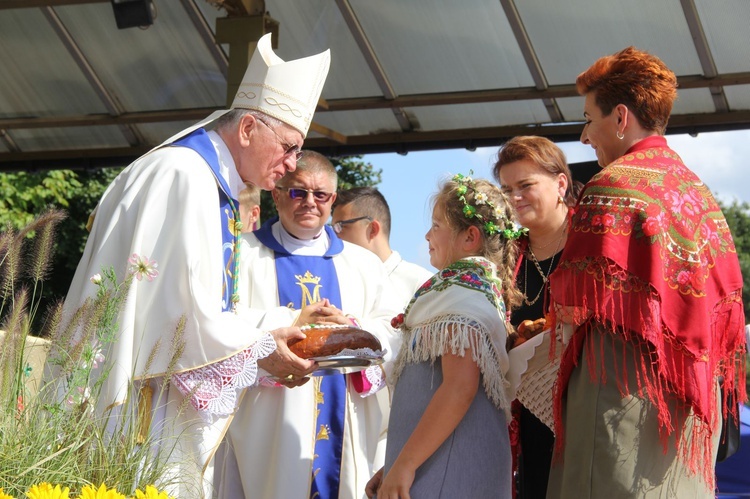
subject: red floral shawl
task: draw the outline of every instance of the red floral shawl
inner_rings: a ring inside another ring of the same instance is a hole
[[[726,221],[710,191],[667,145],[664,136],[652,136],[637,143],[624,155],[597,173],[584,188],[572,218],[568,239],[560,262],[550,281],[552,300],[557,304],[576,308],[578,313],[590,313],[591,317],[578,328],[563,356],[556,394],[556,435],[562,435],[561,400],[570,375],[581,354],[586,333],[595,322],[612,333],[624,335],[625,339],[646,346],[652,359],[641,358],[638,388],[659,408],[660,431],[666,445],[666,436],[675,431],[664,397],[667,392],[677,395],[685,404],[682,410],[693,409],[696,417],[692,446],[680,454],[693,471],[703,470],[709,483],[714,483],[710,441],[715,417],[715,376],[725,376],[724,389],[742,400],[746,399],[744,380],[744,316],[741,296],[742,278],[734,244]]]

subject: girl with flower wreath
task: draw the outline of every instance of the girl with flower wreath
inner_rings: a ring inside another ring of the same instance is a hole
[[[518,250],[514,239],[520,235],[513,223],[508,202],[500,189],[487,181],[457,175],[444,184],[434,199],[432,225],[426,236],[429,245],[430,261],[439,271],[418,290],[403,314],[394,319],[394,327],[400,327],[403,343],[391,379],[395,383],[384,467],[368,483],[366,495],[380,499],[434,497],[461,497],[486,498],[509,497],[511,489],[511,454],[507,427],[513,395],[505,378],[509,363],[506,348],[506,308],[520,303],[521,295],[514,285],[513,272]]]

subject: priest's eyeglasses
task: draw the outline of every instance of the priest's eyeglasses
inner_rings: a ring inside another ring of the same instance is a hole
[[[332,197],[333,193],[323,191],[303,189],[304,188],[292,188],[277,186],[276,189],[288,191],[289,198],[299,200],[303,200],[307,199],[308,195],[311,194],[316,202],[325,203],[329,201]]]
[[[284,150],[284,156],[294,156],[296,161],[300,159],[303,154],[298,145],[285,142],[271,126],[264,121],[256,117],[257,121],[265,125],[277,138],[280,144]]]
[[[354,218],[340,221],[332,224],[333,231],[338,234],[341,233],[345,225],[351,224],[361,220],[368,220],[368,222],[372,222],[373,218],[369,216],[363,216]]]

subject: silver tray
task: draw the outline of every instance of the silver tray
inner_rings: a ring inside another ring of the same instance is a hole
[[[318,369],[312,374],[317,375],[324,375],[336,373],[349,373],[361,371],[371,366],[383,364],[384,360],[383,357],[371,356],[339,355],[316,357],[309,359],[318,363]]]

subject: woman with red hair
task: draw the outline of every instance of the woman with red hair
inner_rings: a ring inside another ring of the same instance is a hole
[[[737,255],[727,223],[710,191],[667,145],[664,133],[677,91],[676,77],[659,58],[631,47],[600,59],[577,78],[577,89],[585,98],[582,142],[594,148],[602,170],[585,186],[572,218],[568,238],[558,267],[549,280],[559,330],[565,344],[555,396],[555,415],[557,460],[553,463],[547,497],[599,498],[638,497],[714,497],[714,467],[723,414],[737,409],[721,402],[720,390],[744,401],[744,316],[741,296],[742,282]]]

